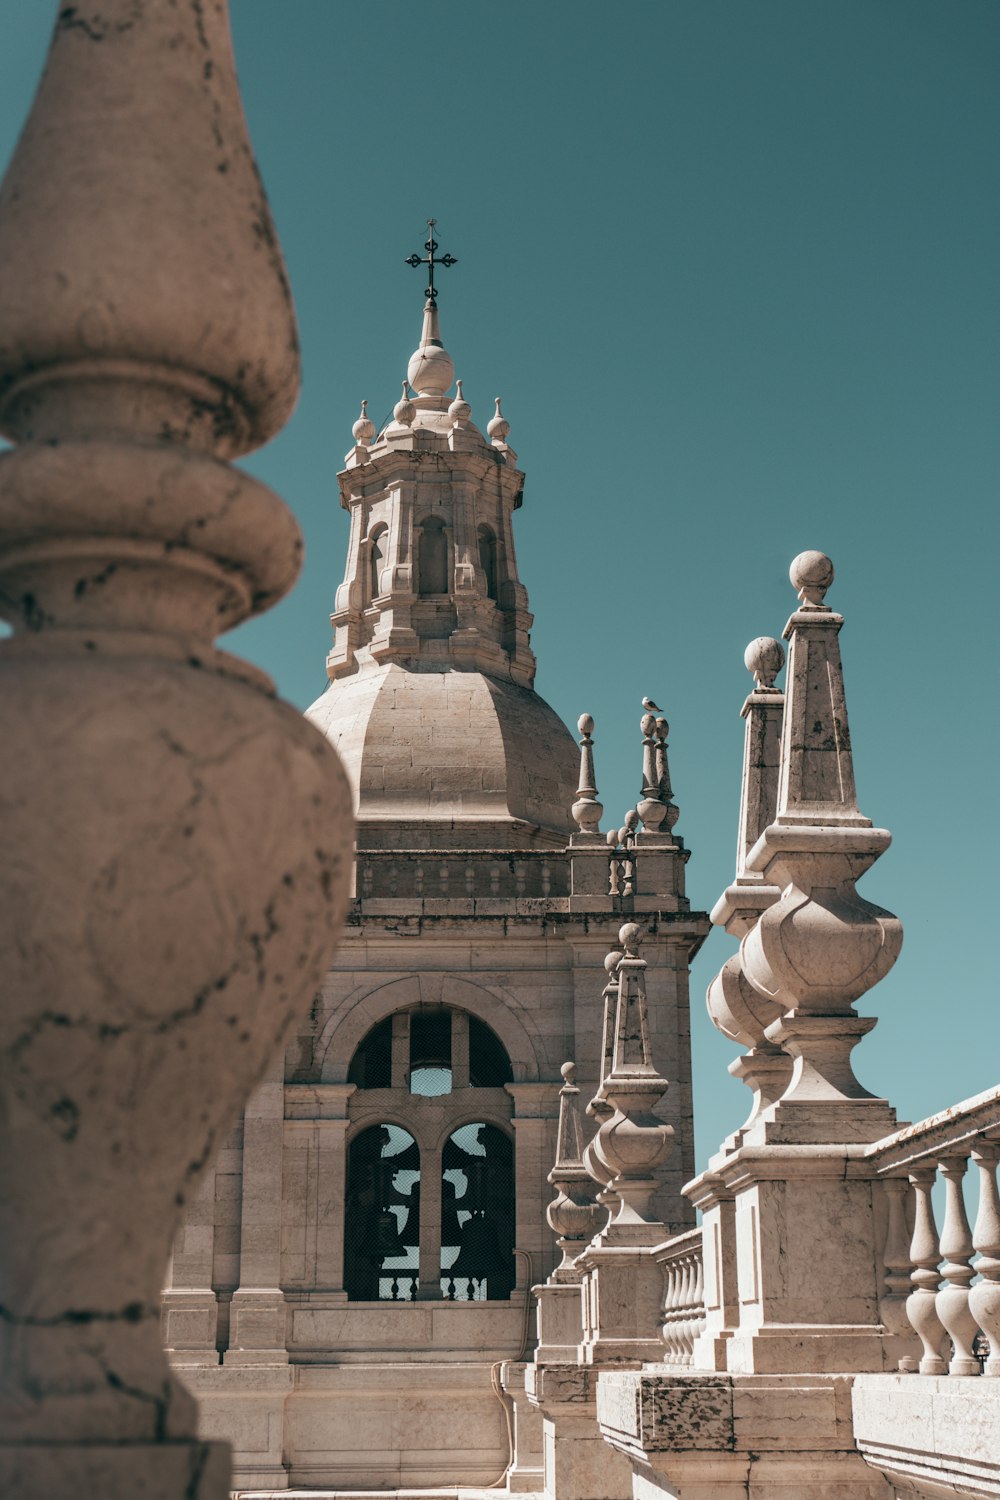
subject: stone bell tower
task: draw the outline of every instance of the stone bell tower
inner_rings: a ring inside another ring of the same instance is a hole
[[[166,1342],[201,1398],[207,1428],[232,1440],[239,1487],[397,1488],[494,1482],[509,1460],[504,1407],[490,1380],[495,1362],[521,1360],[535,1338],[531,1290],[559,1259],[547,1218],[564,1061],[574,1060],[581,1085],[593,1093],[602,1078],[604,961],[626,919],[643,925],[652,1048],[669,1089],[659,1108],[676,1133],[659,1217],[674,1231],[693,1221],[679,1188],[693,1174],[687,967],[709,928],[706,915],[690,911],[667,762],[666,722],[647,712],[642,722],[641,799],[620,831],[603,836],[593,770],[592,719],[582,717],[580,746],[535,690],[527,593],[518,575],[513,524],[525,487],[499,401],[484,433],[476,426],[442,338],[432,278],[420,337],[390,423],[377,433],[364,404],[337,485],[351,524],[345,578],[336,591],[327,689],[306,715],[336,745],[352,785],[357,825],[356,889],[341,947],[306,1023],[245,1110],[177,1241],[166,1305]]]

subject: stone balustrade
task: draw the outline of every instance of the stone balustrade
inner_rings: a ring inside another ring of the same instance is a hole
[[[1000,1156],[1000,1090],[999,1086],[874,1143],[865,1153],[883,1182],[887,1204],[883,1258],[885,1281],[883,1320],[892,1332],[912,1331],[919,1337],[922,1353],[901,1358],[900,1369],[928,1376],[1000,1376],[1000,1201],[997,1184],[997,1163]],[[967,1185],[975,1179],[979,1184],[973,1225],[966,1201]],[[944,1208],[939,1225],[934,1198],[936,1182],[943,1184]]]
[[[432,901],[538,899],[568,895],[568,864],[561,852],[527,851],[512,856],[509,850],[460,850],[436,851],[401,849],[388,851],[365,851],[358,861],[356,897],[365,902],[375,899]]]
[[[663,1268],[664,1284],[663,1319],[660,1331],[665,1347],[664,1364],[685,1367],[692,1366],[695,1341],[706,1327],[703,1263],[702,1232],[700,1226],[670,1239],[655,1254],[656,1261]]]

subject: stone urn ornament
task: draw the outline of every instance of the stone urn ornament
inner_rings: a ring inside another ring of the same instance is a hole
[[[0,1253],[4,1354],[0,1384],[0,1493],[25,1500],[98,1495],[104,1500],[223,1500],[229,1491],[228,1446],[197,1437],[195,1404],[168,1369],[159,1339],[159,1295],[177,1219],[207,1160],[328,967],[347,900],[352,830],[349,786],[331,747],[257,670],[214,647],[215,636],[277,602],[297,578],[302,548],[295,520],[274,493],[227,461],[264,443],[286,423],[299,389],[296,329],[281,254],[253,161],[234,72],[225,7],[105,1],[60,9],[45,73],[0,194],[0,431],[14,446],[0,457],[0,613],[14,631],[0,646],[0,692],[6,707],[0,779],[4,1004],[0,1016]]]

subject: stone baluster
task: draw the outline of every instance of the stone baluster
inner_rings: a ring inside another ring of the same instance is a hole
[[[447,898],[449,894],[449,885],[450,867],[447,861],[443,861],[439,867],[439,877],[440,893],[443,898]]]
[[[791,1081],[782,1099],[765,1113],[756,1130],[771,1116],[782,1119],[787,1139],[877,1139],[894,1127],[894,1115],[884,1100],[870,1095],[854,1077],[850,1052],[877,1021],[857,1015],[852,1004],[890,970],[902,946],[902,927],[896,917],[858,896],[855,883],[892,842],[888,831],[875,828],[858,810],[838,636],[844,620],[822,601],[833,579],[833,565],[823,553],[805,552],[794,559],[789,573],[801,601],[783,633],[790,642],[776,815],[746,858],[746,867],[783,891],[742,940],[741,956],[744,973],[761,996],[780,1007],[781,1017],[767,1026],[766,1037],[780,1045],[796,1059]]]
[[[983,1372],[988,1376],[1000,1376],[1000,1197],[997,1184],[997,1163],[1000,1156],[1000,1142],[981,1140],[977,1144],[971,1155],[979,1171],[979,1205],[973,1235],[974,1246],[980,1257],[975,1268],[983,1279],[971,1289],[969,1301],[971,1313],[989,1340],[990,1354]]]
[[[898,1341],[911,1342],[912,1336],[906,1306],[911,1287],[910,1236],[907,1227],[906,1205],[911,1189],[906,1176],[883,1178],[883,1190],[886,1206],[886,1229],[883,1250],[884,1289],[879,1301],[879,1315],[889,1337]],[[909,1353],[901,1353],[898,1359],[899,1369],[906,1371],[916,1371],[917,1359]]]
[[[911,1172],[909,1178],[915,1192],[915,1213],[910,1258],[914,1268],[911,1274],[913,1288],[907,1300],[906,1309],[910,1324],[921,1340],[924,1352],[918,1364],[919,1373],[925,1375],[942,1375],[947,1373],[947,1364],[940,1354],[946,1331],[937,1312],[936,1300],[940,1279],[938,1268],[941,1256],[931,1194],[936,1175],[934,1166],[920,1166]]]
[[[424,867],[422,862],[418,861],[414,868],[414,884],[415,894],[418,898],[422,898],[424,893]]]
[[[551,867],[548,861],[543,859],[540,866],[541,886],[541,893],[542,897],[548,897],[551,892]]]
[[[660,1332],[665,1348],[664,1362],[670,1364],[679,1362],[680,1344],[677,1335],[677,1325],[678,1311],[681,1305],[681,1279],[679,1273],[679,1263],[676,1259],[667,1262],[664,1267],[665,1287],[663,1310],[663,1321]]]
[[[521,897],[525,895],[526,877],[526,873],[525,862],[522,860],[514,860],[515,893],[516,897]]]
[[[489,874],[490,888],[490,897],[497,897],[500,892],[500,888],[501,870],[499,865],[493,864],[490,868]]]
[[[26,1500],[72,1495],[217,1500],[229,1494],[228,1448],[197,1437],[195,1403],[167,1368],[159,1337],[159,1295],[178,1218],[223,1133],[327,970],[350,884],[350,793],[331,747],[257,670],[214,648],[215,635],[275,603],[294,583],[302,548],[297,526],[278,498],[228,461],[270,440],[289,418],[298,390],[297,340],[284,266],[245,130],[224,6],[105,4],[60,8],[43,78],[0,192],[0,431],[14,446],[0,455],[0,612],[14,633],[1,643],[3,831],[12,858],[0,880],[0,919],[6,923],[0,1083],[0,1253],[4,1291],[4,1358],[0,1384],[0,1492]]]
[[[470,898],[474,896],[475,888],[475,866],[471,861],[466,863],[464,874],[466,896]]]
[[[972,1346],[978,1332],[978,1324],[969,1307],[969,1288],[975,1273],[970,1263],[974,1251],[972,1235],[964,1203],[963,1183],[967,1168],[966,1158],[951,1155],[938,1163],[945,1185],[945,1213],[940,1242],[940,1250],[943,1260],[940,1270],[945,1284],[936,1296],[936,1310],[939,1319],[952,1341],[954,1353],[947,1370],[953,1375],[980,1375],[980,1366]]]

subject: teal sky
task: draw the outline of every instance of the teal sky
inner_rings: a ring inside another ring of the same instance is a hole
[[[307,564],[293,596],[226,642],[269,670],[285,696],[304,707],[322,690],[333,593],[341,577],[348,529],[334,482],[362,396],[377,419],[391,408],[419,329],[423,275],[402,265],[436,215],[441,245],[460,261],[440,278],[443,333],[480,424],[500,392],[528,485],[516,528],[520,565],[536,617],[537,686],[570,725],[583,709],[595,714],[598,780],[610,827],[639,794],[641,697],[648,692],[669,710],[673,777],[693,903],[708,908],[732,875],[742,742],[743,645],[756,634],[779,634],[794,602],[786,566],[805,547],[828,551],[839,573],[829,601],[847,616],[842,638],[861,809],[895,838],[860,890],[901,917],[907,938],[897,968],[859,1007],[882,1018],[856,1055],[858,1076],[913,1120],[997,1083],[1000,1034],[994,957],[997,721],[996,606],[1000,256],[1000,5],[990,0],[507,0],[502,4],[233,0],[235,42],[248,119],[295,288],[304,350],[303,398],[287,431],[246,464],[288,499],[306,532]],[[736,1052],[705,1017],[703,991],[733,945],[715,932],[693,968],[692,995],[699,1161],[743,1118],[750,1096],[725,1073]],[[0,155],[6,162],[33,94],[55,5],[0,0]]]

